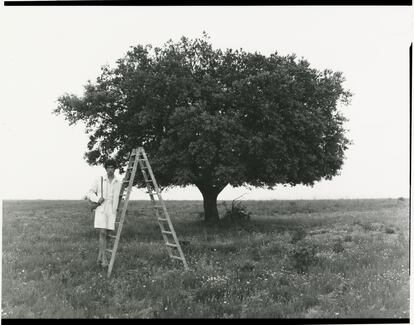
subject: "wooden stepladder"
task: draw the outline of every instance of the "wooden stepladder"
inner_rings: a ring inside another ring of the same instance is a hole
[[[143,178],[147,188],[147,192],[150,196],[153,206],[155,215],[158,223],[170,258],[180,260],[182,261],[185,270],[189,269],[178,239],[167,210],[153,172],[143,147],[139,147],[136,151]]]
[[[115,239],[114,244],[112,249],[106,250],[112,254],[108,268],[107,276],[110,277],[114,262],[126,213],[130,195],[138,165],[139,165],[147,188],[147,192],[150,196],[154,210],[169,256],[173,259],[181,260],[184,266],[185,270],[188,270],[188,266],[183,253],[164,202],[162,198],[161,193],[156,181],[152,170],[145,152],[143,148],[140,147],[131,151],[128,165],[121,189],[119,199],[120,203],[124,193],[125,189],[127,189],[119,220],[115,224],[117,228],[115,236],[109,236]]]

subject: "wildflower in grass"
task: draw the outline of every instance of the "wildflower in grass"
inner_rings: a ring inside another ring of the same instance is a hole
[[[225,275],[221,276],[219,275],[217,276],[208,276],[206,280],[208,284],[209,283],[215,285],[221,284],[225,284],[230,279]]]

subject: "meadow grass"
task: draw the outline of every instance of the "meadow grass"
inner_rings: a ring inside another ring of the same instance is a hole
[[[98,234],[93,228],[93,217],[85,201],[3,201],[2,309],[2,318],[366,318],[409,318],[409,263],[408,200],[394,199],[376,200],[242,201],[251,215],[250,222],[206,226],[199,215],[202,211],[202,201],[165,201],[179,239],[185,243],[182,247],[191,270],[185,272],[179,261],[170,261],[149,201],[131,201],[111,278],[107,279],[105,270],[96,265],[98,246]],[[224,204],[218,203],[219,213],[223,215],[225,210]]]

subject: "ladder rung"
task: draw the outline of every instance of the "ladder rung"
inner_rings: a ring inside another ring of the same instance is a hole
[[[106,251],[111,252],[113,251],[110,249],[106,249]]]
[[[164,208],[160,205],[154,205],[154,208]]]
[[[160,218],[158,218],[158,221],[168,221],[168,219]]]
[[[116,238],[116,235],[108,235],[108,237],[112,238]]]
[[[179,256],[171,255],[171,258],[182,260],[185,260],[183,258]]]
[[[164,231],[166,230],[162,231],[162,233],[167,234],[172,234],[170,235],[174,234],[170,231]]]
[[[148,183],[152,183],[154,181],[150,180],[147,180],[144,182]]]
[[[178,245],[170,243],[166,243],[166,246],[173,247],[178,247]]]
[[[157,195],[159,194],[156,192],[148,192],[148,191],[145,193],[152,195],[156,194]]]

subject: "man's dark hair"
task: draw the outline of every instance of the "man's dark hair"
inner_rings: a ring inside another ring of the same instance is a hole
[[[112,167],[117,168],[117,164],[115,160],[113,159],[107,159],[104,164],[104,168],[107,169],[105,168]]]

